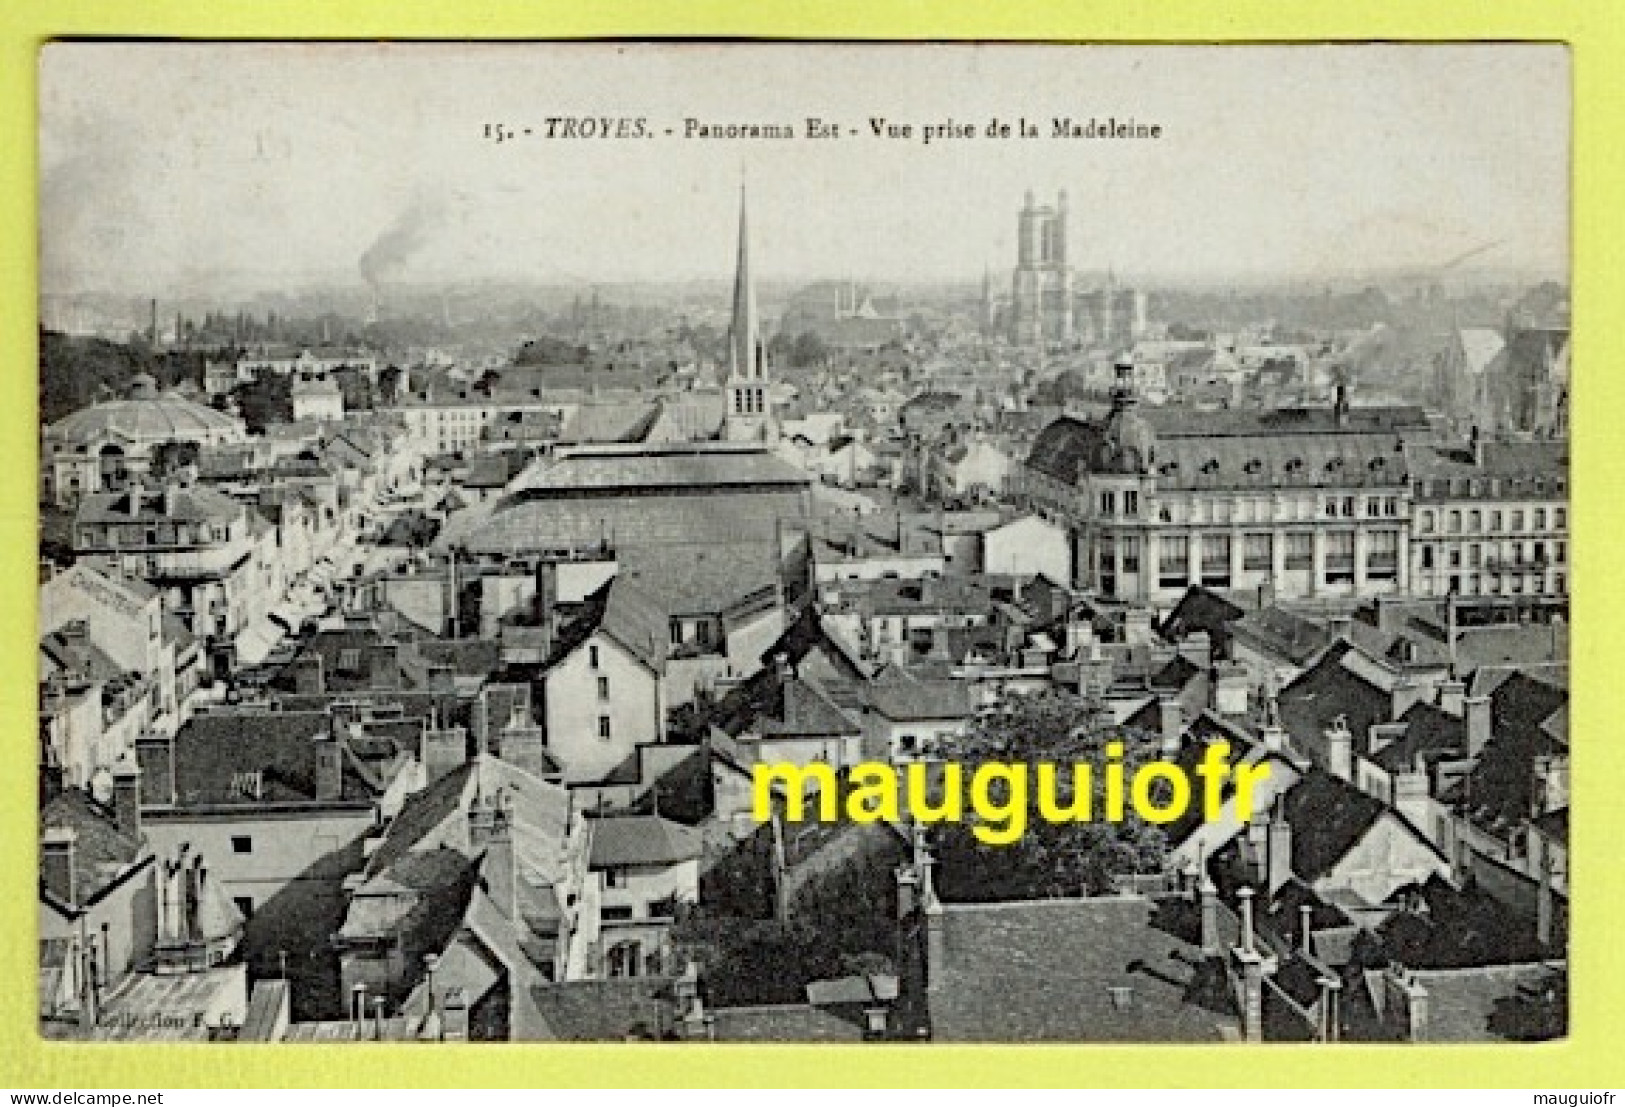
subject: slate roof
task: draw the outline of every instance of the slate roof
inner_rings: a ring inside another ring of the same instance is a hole
[[[1419,756],[1426,763],[1466,756],[1466,732],[1464,720],[1430,704],[1418,703],[1408,710],[1400,720],[1406,724],[1405,735],[1370,754],[1370,760],[1391,774],[1410,770]]]
[[[670,638],[669,616],[656,598],[631,580],[617,576],[604,585],[588,599],[581,613],[561,630],[548,665],[555,665],[575,652],[596,634],[601,633],[615,642],[656,673],[664,672]]]
[[[1436,969],[1493,965],[1537,959],[1541,952],[1532,915],[1504,905],[1481,888],[1471,884],[1459,890],[1436,875],[1421,884],[1398,889],[1391,898],[1401,906],[1376,928],[1387,956],[1411,969]]]
[[[656,555],[646,550],[630,549],[622,559],[619,574],[651,596],[659,596],[661,607],[672,615],[714,615],[726,613],[746,597],[779,584],[777,566],[754,546],[738,547],[726,542],[711,545],[666,547]]]
[[[1327,764],[1328,750],[1324,732],[1339,715],[1345,717],[1352,736],[1352,752],[1364,755],[1368,749],[1368,731],[1371,724],[1388,722],[1393,708],[1392,694],[1367,677],[1378,669],[1349,643],[1340,642],[1325,653],[1318,663],[1280,691],[1277,698],[1281,720],[1294,745],[1323,767]]]
[[[1533,491],[1533,478],[1547,478],[1545,490],[1555,496],[1562,488],[1550,478],[1558,478],[1565,482],[1569,471],[1569,445],[1566,439],[1520,442],[1485,441],[1480,445],[1480,461],[1475,464],[1471,449],[1464,446],[1448,446],[1414,443],[1408,449],[1413,477],[1420,480],[1462,478],[1503,478],[1503,494],[1519,494]]]
[[[1414,977],[1430,996],[1427,1040],[1441,1042],[1478,1042],[1507,1040],[1496,1028],[1497,1015],[1503,1002],[1520,996],[1522,992],[1549,987],[1563,970],[1546,964],[1536,963],[1440,971],[1418,971]]]
[[[1218,1041],[1235,1019],[1229,1010],[1210,1010],[1192,1002],[1198,988],[1200,949],[1158,927],[1158,905],[1135,896],[1092,899],[943,906],[945,958],[929,966],[928,1004],[933,1038],[938,1041],[987,1042],[1143,1042]],[[1117,1008],[1109,988],[1131,988],[1126,1006]]]
[[[1384,816],[1392,814],[1395,819],[1402,819],[1383,803],[1349,782],[1312,768],[1282,798],[1282,811],[1292,830],[1292,871],[1310,884],[1331,872]],[[1414,828],[1412,834],[1420,842],[1431,845]]]
[[[696,831],[655,815],[604,816],[593,820],[590,865],[595,870],[639,866],[664,866],[697,859],[702,851],[702,838]]]
[[[109,682],[118,680],[125,671],[89,638],[88,633],[68,633],[68,626],[40,637],[39,648],[41,677],[60,675],[71,680],[94,682]],[[81,621],[78,627],[85,628]]]
[[[1218,594],[1198,586],[1191,586],[1160,626],[1159,631],[1168,640],[1176,642],[1196,631],[1207,631],[1216,645],[1228,638],[1230,624],[1245,614],[1243,609]]]
[[[1338,425],[1330,408],[1206,411],[1167,406],[1135,408],[1133,416],[1151,429],[1152,445],[1146,467],[1163,489],[1271,489],[1283,487],[1403,486],[1407,481],[1403,440],[1430,431],[1420,408],[1351,407],[1344,425]],[[1085,422],[1067,415],[1044,429],[1034,443],[1027,466],[1071,486],[1083,473],[1116,471],[1105,423]]]
[[[39,829],[68,828],[76,831],[74,896],[75,905],[88,905],[131,866],[148,856],[144,843],[120,831],[111,810],[80,789],[66,788],[40,809]]]
[[[719,1008],[711,1009],[716,1040],[727,1042],[858,1042],[863,1040],[863,1027],[817,1006],[788,1004]]]
[[[646,403],[600,403],[579,405],[559,432],[560,443],[586,443],[639,442],[644,440],[660,415],[659,404]]]
[[[1298,665],[1305,664],[1332,642],[1334,637],[1326,626],[1312,621],[1278,607],[1269,607],[1246,613],[1243,617],[1228,624],[1229,633],[1235,639]]]
[[[367,861],[365,872],[369,877],[385,872],[460,809],[473,767],[473,762],[458,767],[422,789],[408,796],[390,824],[378,847]]]
[[[82,498],[75,520],[77,524],[129,523],[136,524],[155,521],[191,523],[231,521],[243,513],[243,507],[231,497],[203,485],[156,490],[133,489],[121,492],[93,493]],[[138,513],[132,513],[132,496],[141,495]]]
[[[888,665],[876,673],[869,686],[869,701],[874,710],[892,721],[949,720],[968,718],[972,712],[969,686],[961,680],[923,680],[914,677],[898,666]]]
[[[331,732],[331,718],[326,712],[224,711],[194,715],[176,735],[174,743],[177,807],[223,805],[249,808],[264,803],[315,802],[315,737]],[[340,803],[366,803],[378,793],[348,762],[343,770]],[[257,799],[236,785],[240,775],[258,772],[261,788]]]
[[[809,487],[812,477],[766,450],[708,448],[703,445],[674,444],[633,451],[584,451],[539,460],[513,480],[511,497],[519,501],[578,495],[584,492],[667,490],[690,488],[717,489],[742,485],[775,485],[794,490]]]
[[[634,1037],[654,1037],[671,1028],[676,1012],[670,980],[659,976],[537,984],[527,990],[540,1020],[537,1039],[564,1041],[621,1041]]]

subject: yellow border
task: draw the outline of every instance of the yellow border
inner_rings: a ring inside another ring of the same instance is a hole
[[[10,674],[0,685],[0,795],[0,933],[0,1079],[0,1086],[34,1089],[357,1086],[1004,1086],[1497,1086],[1556,1090],[1606,1086],[1625,1073],[1613,1032],[1625,981],[1625,944],[1613,933],[1625,913],[1616,843],[1624,830],[1625,742],[1613,735],[1625,652],[1608,641],[1621,613],[1622,588],[1606,566],[1610,548],[1625,536],[1616,499],[1625,465],[1611,417],[1625,408],[1624,296],[1625,149],[1617,120],[1625,95],[1625,25],[1615,0],[1388,0],[1159,0],[1151,4],[1026,3],[1014,10],[979,1],[855,0],[777,8],[750,0],[702,0],[677,6],[646,0],[597,5],[576,0],[512,0],[456,5],[437,0],[289,0],[252,5],[221,0],[9,0],[0,9],[0,391],[0,615],[9,629]],[[1543,39],[1572,43],[1576,97],[1575,280],[1575,572],[1574,699],[1575,772],[1573,1036],[1562,1044],[1493,1047],[1069,1047],[331,1046],[323,1047],[46,1045],[35,1036],[34,608],[35,604],[35,52],[42,39],[64,35],[220,38],[561,38],[667,36],[1118,41]]]

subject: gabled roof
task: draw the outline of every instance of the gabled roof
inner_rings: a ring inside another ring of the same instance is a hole
[[[1426,763],[1466,756],[1466,728],[1463,720],[1431,704],[1419,703],[1410,708],[1400,720],[1407,726],[1404,735],[1370,754],[1370,760],[1391,774],[1411,770],[1419,758]]]
[[[591,820],[592,838],[590,865],[595,870],[640,866],[664,866],[695,860],[701,855],[703,844],[699,832],[656,815],[617,815]]]
[[[552,667],[570,656],[597,634],[602,634],[620,646],[657,675],[664,672],[670,638],[669,616],[658,600],[633,581],[617,576],[605,584],[587,600],[582,613],[561,631],[548,664]]]
[[[1320,766],[1328,765],[1328,753],[1325,732],[1339,716],[1344,718],[1353,737],[1353,752],[1364,755],[1369,748],[1367,735],[1370,725],[1389,721],[1393,706],[1392,691],[1376,683],[1384,671],[1381,666],[1342,640],[1325,653],[1313,668],[1306,670],[1277,695],[1282,724],[1296,747],[1308,754]]]
[[[1191,586],[1164,621],[1158,631],[1167,639],[1177,642],[1192,632],[1205,631],[1216,641],[1228,636],[1229,625],[1246,614],[1243,609],[1218,594],[1199,586]]]
[[[621,1041],[633,1037],[653,1038],[673,1025],[677,1014],[670,981],[660,976],[537,984],[528,989],[530,1001],[540,1020],[535,1037],[539,1040],[578,1041]]]
[[[232,497],[200,485],[152,490],[134,489],[121,492],[91,494],[82,499],[75,521],[79,524],[174,522],[192,523],[205,522],[228,522],[243,514],[245,509]]]
[[[118,827],[112,812],[85,792],[76,788],[66,788],[40,810],[39,823],[41,830],[61,828],[71,829],[76,833],[75,856],[74,905],[86,905],[133,865],[149,856],[144,842],[122,832]]]
[[[898,665],[888,664],[875,675],[869,686],[869,702],[875,711],[893,721],[948,720],[968,718],[972,712],[969,686],[961,680],[924,680],[916,678]]]
[[[1334,637],[1326,626],[1312,621],[1279,607],[1267,607],[1246,614],[1226,625],[1234,639],[1298,665],[1304,665],[1333,641]]]
[[[1299,877],[1311,883],[1331,873],[1378,822],[1390,814],[1402,824],[1403,819],[1381,802],[1349,782],[1312,768],[1283,796],[1283,814],[1292,828],[1292,870]],[[1410,830],[1415,840],[1435,852],[1436,848],[1415,829]]]

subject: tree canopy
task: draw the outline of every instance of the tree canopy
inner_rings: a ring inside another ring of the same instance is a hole
[[[1029,790],[1027,832],[1011,845],[987,845],[976,839],[970,822],[936,824],[933,837],[939,894],[948,901],[973,902],[1097,895],[1112,892],[1117,875],[1159,870],[1167,845],[1163,832],[1129,812],[1123,822],[1051,823],[1038,815],[1036,790]],[[1146,732],[1114,726],[1100,704],[1057,690],[1010,697],[1002,711],[978,719],[963,737],[948,740],[942,756],[963,765],[967,777],[982,763],[1026,764],[1030,780],[1041,762],[1055,764],[1067,771],[1075,761],[1097,766],[1105,763],[1107,742],[1122,741],[1125,776],[1159,755],[1159,740]],[[1063,770],[1057,775],[1057,801],[1064,806],[1072,799],[1073,774]]]

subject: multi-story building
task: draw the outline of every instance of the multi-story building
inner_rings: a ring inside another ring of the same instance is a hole
[[[1202,412],[1171,408],[1140,410],[1130,366],[1120,365],[1110,413],[1098,423],[1063,416],[1039,435],[1021,475],[1033,504],[1069,519],[1077,542],[1076,581],[1106,599],[1157,603],[1172,602],[1192,584],[1214,589],[1251,591],[1275,598],[1348,598],[1409,591],[1408,522],[1412,503],[1405,445],[1432,433],[1420,410],[1412,408],[1351,408],[1343,391],[1332,408]]]
[[[73,538],[75,555],[154,586],[164,593],[165,610],[180,617],[191,634],[201,637],[233,636],[244,627],[255,606],[275,600],[257,586],[256,542],[245,507],[231,497],[206,487],[171,485],[160,490],[135,487],[123,492],[91,494],[82,500],[74,523]]]
[[[1568,544],[1568,441],[1494,442],[1474,436],[1465,447],[1417,444],[1408,451],[1415,512],[1410,552],[1410,590],[1415,595],[1477,598],[1479,607],[1539,610],[1566,608],[1570,567]]]

